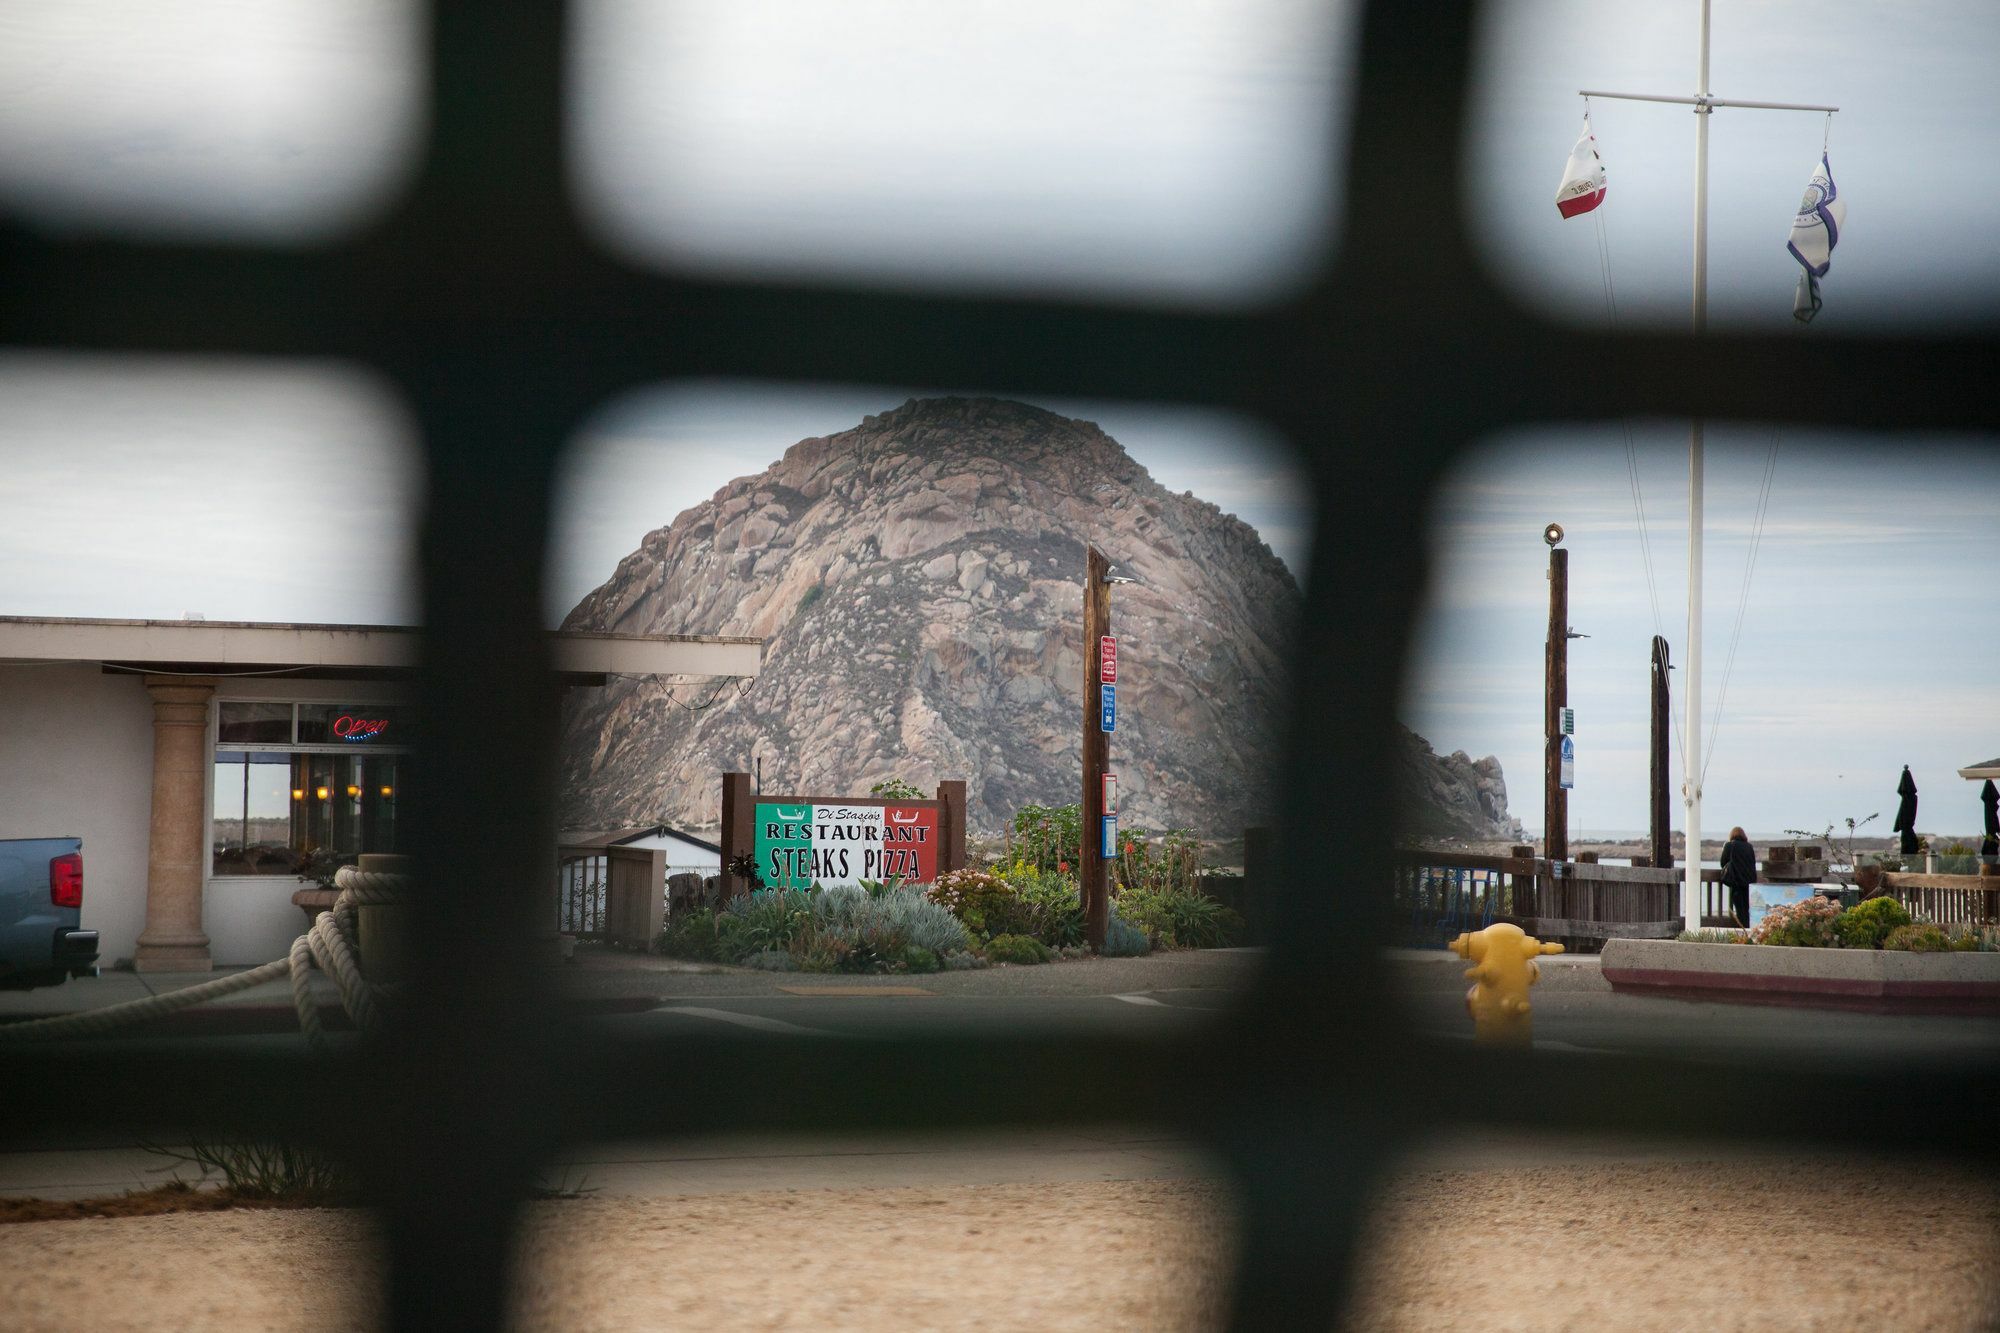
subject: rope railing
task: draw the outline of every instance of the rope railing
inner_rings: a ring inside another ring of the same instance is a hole
[[[409,881],[405,875],[343,867],[337,873],[334,886],[341,891],[332,909],[320,913],[306,932],[294,939],[287,956],[237,974],[177,990],[98,1009],[0,1026],[0,1047],[40,1041],[97,1036],[138,1025],[288,976],[302,1034],[314,1050],[323,1049],[326,1038],[308,978],[315,967],[332,977],[347,1015],[363,1031],[373,1030],[380,1018],[378,999],[387,997],[386,987],[367,981],[359,963],[357,907],[397,904]]]

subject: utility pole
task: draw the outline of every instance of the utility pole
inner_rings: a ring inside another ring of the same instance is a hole
[[[1108,716],[1104,707],[1101,646],[1110,633],[1108,561],[1095,546],[1088,548],[1083,605],[1084,634],[1083,653],[1084,669],[1079,884],[1088,944],[1095,952],[1103,949],[1108,921],[1108,882],[1102,844],[1105,812],[1103,808],[1104,776],[1108,770]]]
[[[1690,422],[1689,473],[1689,585],[1685,698],[1687,749],[1684,757],[1683,794],[1687,820],[1683,906],[1686,929],[1701,928],[1701,810],[1703,767],[1701,709],[1704,456],[1704,422],[1698,417]],[[1705,334],[1707,318],[1708,129],[1710,116],[1717,107],[1816,112],[1831,117],[1839,108],[1832,106],[1718,98],[1709,91],[1710,55],[1710,0],[1699,0],[1697,88],[1692,96],[1578,90],[1584,99],[1595,98],[1691,105],[1695,119],[1692,331],[1698,339]]]
[[[1651,679],[1649,818],[1651,865],[1658,869],[1673,865],[1669,807],[1669,645],[1664,637],[1656,635],[1652,640]]]
[[[1543,534],[1551,546],[1547,576],[1549,581],[1549,616],[1545,660],[1545,754],[1544,857],[1551,862],[1567,861],[1567,793],[1560,780],[1563,742],[1562,713],[1567,701],[1567,552],[1558,546],[1563,534],[1560,525],[1550,524]]]

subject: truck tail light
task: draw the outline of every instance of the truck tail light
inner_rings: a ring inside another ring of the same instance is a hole
[[[53,906],[65,908],[80,908],[83,888],[82,860],[79,853],[71,853],[52,858],[49,864],[50,893]]]

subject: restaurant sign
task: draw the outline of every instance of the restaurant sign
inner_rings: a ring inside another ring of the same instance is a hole
[[[937,802],[795,801],[759,798],[755,802],[755,853],[760,875],[767,888],[805,889],[817,882],[822,888],[898,877],[908,883],[929,883],[938,877],[939,807]]]

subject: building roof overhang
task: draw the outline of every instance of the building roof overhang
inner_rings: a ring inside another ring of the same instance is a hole
[[[170,621],[63,618],[0,617],[0,664],[66,662],[98,665],[107,672],[236,675],[259,673],[321,679],[400,679],[413,675],[420,657],[422,633],[411,627],[190,620]],[[555,674],[566,685],[601,685],[612,675],[686,675],[756,677],[762,665],[763,641],[745,637],[616,634],[552,630],[547,636]]]

